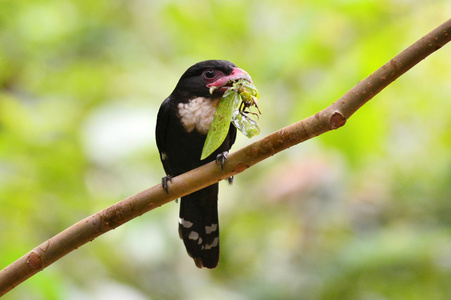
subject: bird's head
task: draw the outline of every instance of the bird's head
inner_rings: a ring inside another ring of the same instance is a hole
[[[252,79],[247,72],[239,68],[231,62],[223,60],[206,60],[198,63],[190,67],[181,77],[173,93],[174,94],[186,99],[189,99],[193,97],[216,98],[221,98],[224,92],[236,81],[240,79],[244,79],[252,83]]]

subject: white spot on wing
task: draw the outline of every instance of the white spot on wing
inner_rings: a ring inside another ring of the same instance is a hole
[[[167,158],[167,154],[164,152],[162,152],[161,155],[161,160],[166,160]]]
[[[197,233],[198,232],[192,231],[188,237],[189,239],[193,240],[197,240],[199,238],[199,234]]]
[[[210,226],[205,226],[206,235],[207,234],[209,234],[217,230],[218,225],[217,224],[213,224]]]
[[[178,103],[178,113],[180,117],[180,120],[184,128],[189,132],[191,132],[195,129],[202,134],[207,134],[208,132],[215,113],[220,99],[212,99],[201,97],[191,99],[188,103]]]
[[[193,226],[193,222],[192,222],[185,220],[183,219],[185,218],[179,218],[179,224],[180,224],[185,228],[189,228]]]
[[[209,244],[205,245],[205,249],[204,247],[205,250],[209,250],[213,247],[214,247],[218,246],[219,242],[219,238],[217,237],[216,237],[211,244]]]

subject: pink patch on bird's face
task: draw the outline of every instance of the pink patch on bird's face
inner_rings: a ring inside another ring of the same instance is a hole
[[[211,90],[209,91],[215,90],[219,90],[220,92],[224,92],[230,87],[233,82],[242,79],[246,80],[252,83],[252,80],[249,74],[245,71],[239,68],[235,67],[230,75],[227,76],[223,76],[213,82],[206,85]]]

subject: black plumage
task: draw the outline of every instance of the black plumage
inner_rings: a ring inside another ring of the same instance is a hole
[[[166,182],[172,177],[186,172],[216,159],[218,155],[228,152],[235,141],[236,135],[236,128],[231,124],[228,134],[221,146],[206,159],[200,160],[202,150],[206,136],[218,104],[224,92],[233,81],[243,78],[251,82],[249,75],[229,61],[219,60],[210,60],[198,63],[189,68],[182,76],[171,94],[162,104],[158,113],[156,129],[156,140],[163,166],[167,176],[162,180],[163,186],[167,188]],[[180,238],[183,240],[188,253],[194,260],[197,267],[215,268],[219,261],[219,229],[217,207],[218,183],[181,198],[180,208],[179,229]],[[215,90],[210,93],[212,86]]]

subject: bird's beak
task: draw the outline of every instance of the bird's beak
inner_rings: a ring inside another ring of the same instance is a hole
[[[213,90],[217,90],[221,92],[225,92],[231,85],[234,82],[240,79],[242,79],[246,80],[252,84],[252,80],[249,74],[245,71],[239,68],[235,67],[230,75],[222,77],[213,82],[206,85],[211,91]]]

